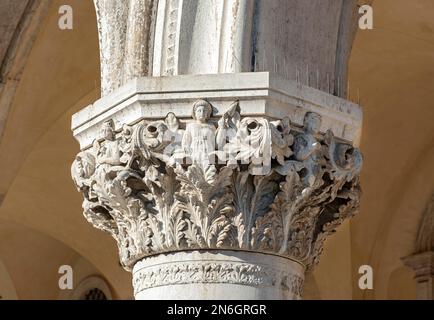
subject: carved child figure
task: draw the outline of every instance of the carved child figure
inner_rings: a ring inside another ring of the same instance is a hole
[[[121,159],[122,153],[119,142],[116,138],[114,128],[114,124],[113,120],[109,120],[102,123],[101,135],[104,140],[101,144],[98,140],[94,140],[92,154],[95,155],[95,169],[94,174],[92,177],[90,194],[94,195],[95,194],[101,194],[104,185],[107,179],[112,179],[113,177],[109,178],[109,174],[113,172],[118,172],[126,169],[125,168]]]
[[[122,165],[121,158],[121,152],[119,144],[115,137],[114,124],[112,120],[110,120],[103,123],[101,131],[102,135],[105,141],[101,147],[97,141],[94,146],[98,149],[97,154],[97,166],[102,165],[100,164],[105,164],[113,166],[118,166]]]
[[[320,159],[321,145],[315,136],[319,134],[321,123],[321,117],[319,114],[312,112],[308,112],[305,116],[303,124],[303,133],[297,135],[293,145],[294,156],[296,160],[303,162],[306,172],[304,179],[305,183],[312,187],[319,173],[320,166],[318,162]]]
[[[210,156],[215,150],[215,145],[216,129],[214,125],[208,122],[212,114],[212,106],[206,100],[200,100],[195,102],[193,106],[192,116],[195,121],[191,123],[187,124],[185,132],[182,141],[182,148],[185,154],[189,156],[191,160],[191,164],[199,165],[204,171],[210,164]]]

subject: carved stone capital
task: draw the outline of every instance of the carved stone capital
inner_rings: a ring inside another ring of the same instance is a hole
[[[416,283],[417,297],[420,300],[432,300],[434,296],[434,238],[433,234],[434,218],[434,193],[430,199],[427,205],[420,224],[416,240],[415,249],[415,253],[402,259],[405,265],[409,267],[414,271]]]
[[[418,300],[433,300],[434,296],[434,251],[430,251],[424,252],[411,255],[404,258],[403,259],[404,264],[409,267],[414,271],[416,283],[417,297]]]
[[[335,115],[324,106],[319,113],[307,108],[297,113],[303,112],[302,120],[293,120],[290,116],[270,117],[266,113],[252,112],[262,103],[275,100],[270,97],[235,97],[231,100],[205,97],[201,99],[189,99],[189,107],[179,116],[173,103],[159,101],[162,118],[140,117],[125,100],[106,111],[107,118],[97,114],[98,122],[89,113],[86,118],[80,113],[75,120],[86,119],[76,130],[81,141],[86,147],[78,154],[72,166],[72,176],[77,188],[84,196],[83,208],[86,219],[95,227],[111,234],[118,244],[121,263],[128,270],[132,270],[141,260],[148,267],[135,272],[136,290],[163,283],[194,281],[211,282],[220,277],[222,267],[226,274],[254,283],[276,278],[262,268],[245,262],[233,262],[224,265],[190,261],[180,265],[168,264],[157,268],[149,267],[149,257],[176,252],[199,250],[201,252],[213,250],[266,254],[297,262],[305,269],[311,269],[319,260],[324,241],[345,219],[354,215],[358,208],[360,195],[359,176],[362,165],[361,152],[344,138],[347,133],[340,131],[340,136],[335,136],[331,119],[335,117],[345,121],[344,113]],[[89,147],[89,133],[95,133],[95,125],[100,132]],[[119,119],[135,119],[121,124]],[[267,279],[257,276],[263,272],[267,274]],[[286,102],[286,109],[296,108]],[[96,112],[93,105],[87,112]],[[343,105],[351,111],[352,105]],[[173,268],[181,268],[176,273]]]

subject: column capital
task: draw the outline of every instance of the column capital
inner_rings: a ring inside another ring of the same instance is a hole
[[[423,279],[434,276],[434,251],[428,251],[414,254],[403,258],[403,262],[404,262],[406,266],[412,268],[415,273],[415,279],[423,278]]]
[[[418,300],[432,300],[434,297],[434,251],[423,252],[414,254],[406,257],[402,259],[405,265],[409,267],[414,271],[416,283],[417,297]]]
[[[164,253],[197,250],[224,250],[253,252],[273,255],[296,261],[309,270],[318,262],[324,241],[345,219],[354,215],[358,208],[360,195],[359,178],[362,162],[361,152],[351,144],[362,124],[358,106],[322,92],[288,81],[272,79],[267,73],[155,78],[135,82],[128,87],[123,87],[75,115],[73,119],[74,134],[83,147],[72,165],[72,176],[77,187],[84,195],[83,209],[86,219],[95,227],[111,234],[117,242],[122,265],[129,270],[142,259]]]

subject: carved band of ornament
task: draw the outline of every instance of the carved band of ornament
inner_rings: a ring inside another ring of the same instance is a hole
[[[250,251],[273,254],[299,261],[309,269],[318,262],[325,238],[358,209],[360,192],[359,177],[363,159],[359,150],[337,140],[331,131],[320,133],[321,117],[315,113],[307,112],[302,130],[293,128],[289,118],[273,121],[263,118],[241,117],[237,101],[220,119],[213,118],[213,108],[209,102],[200,99],[193,104],[192,120],[182,125],[173,113],[169,113],[165,120],[139,123],[133,127],[124,126],[122,132],[116,134],[112,120],[102,125],[102,139],[95,141],[93,147],[78,154],[72,166],[72,177],[77,187],[84,195],[84,216],[95,227],[111,234],[118,243],[121,262],[126,269],[131,270],[135,263],[147,256],[189,249],[221,249]]]
[[[178,262],[180,261],[140,269],[134,273],[133,284],[135,295],[144,290],[161,286],[204,283],[211,284],[234,284],[243,285],[261,288],[276,288],[280,290],[289,292],[295,296],[301,298],[303,289],[303,279],[299,276],[281,271],[275,270],[269,267],[241,262],[225,261],[214,262],[200,261]]]
[[[176,46],[177,42],[176,41],[177,37],[176,35],[177,31],[178,19],[179,19],[178,14],[179,0],[169,0],[168,5],[167,24],[165,32],[165,52],[166,54],[164,75],[175,75],[175,62]]]

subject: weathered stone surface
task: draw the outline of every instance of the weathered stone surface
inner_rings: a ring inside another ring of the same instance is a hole
[[[355,33],[357,0],[315,0],[309,1],[287,0],[211,0],[207,1],[153,0],[120,1],[112,0],[94,0],[97,12],[98,25],[100,34],[102,89],[103,96],[111,92],[134,77],[191,74],[207,74],[263,71],[278,72],[285,77],[342,97],[346,97],[347,79],[347,64],[353,37]]]
[[[124,125],[122,131],[116,134],[112,119],[102,124],[100,140],[94,140],[93,147],[79,153],[72,167],[72,174],[78,189],[84,193],[85,199],[83,205],[85,217],[96,227],[110,233],[118,243],[122,263],[128,270],[144,257],[167,252],[197,249],[221,249],[263,252],[293,259],[310,268],[318,261],[324,239],[346,218],[352,216],[357,209],[360,191],[358,181],[363,158],[358,150],[336,138],[331,130],[321,135],[321,115],[311,112],[305,113],[302,129],[293,125],[288,117],[276,120],[260,117],[241,117],[239,101],[234,101],[221,117],[213,117],[213,106],[205,100],[197,100],[192,107],[192,119],[182,124],[172,112],[161,120],[142,121],[132,126]]]
[[[250,73],[219,74],[211,75],[187,75],[167,77],[153,77],[139,78],[132,81],[73,115],[72,122],[73,133],[79,142],[82,149],[86,148],[92,145],[93,140],[99,136],[99,129],[103,122],[109,119],[113,119],[116,131],[120,131],[125,123],[130,125],[145,119],[150,120],[164,119],[169,112],[174,112],[182,122],[191,118],[191,106],[194,101],[206,97],[215,108],[213,116],[221,116],[229,109],[233,101],[239,101],[242,116],[264,117],[272,119],[282,119],[288,116],[296,127],[302,127],[305,113],[309,111],[318,113],[322,118],[320,131],[324,133],[329,129],[339,138],[356,146],[359,144],[362,125],[362,110],[358,105],[326,93],[290,80],[286,80],[276,75],[265,72]]]
[[[211,252],[197,251],[172,253],[146,258],[136,264],[133,271],[133,281],[136,299],[169,300],[173,299],[188,300],[207,299],[217,300],[223,297],[227,300],[282,299],[301,299],[303,289],[304,267],[295,261],[279,257],[249,252],[223,251],[217,250]]]
[[[101,81],[102,95],[106,95],[135,77],[142,77],[148,75],[153,41],[153,28],[155,21],[153,15],[158,1],[150,0],[119,1],[115,0],[94,0],[97,17],[100,45],[101,69]]]
[[[83,208],[86,219],[96,227],[111,234],[117,242],[122,265],[133,273],[136,298],[164,297],[165,287],[170,287],[170,297],[181,298],[174,286],[191,287],[191,298],[224,298],[229,291],[237,298],[300,298],[304,270],[310,269],[318,262],[324,240],[343,220],[357,212],[360,191],[358,178],[363,160],[357,146],[360,138],[362,115],[359,106],[336,97],[344,95],[347,56],[350,44],[348,32],[341,31],[353,21],[347,18],[356,1],[323,1],[319,3],[276,0],[271,1],[223,0],[202,1],[154,0],[122,1],[94,0],[97,10],[101,55],[102,99],[73,116],[72,127],[81,149],[72,166],[72,175],[78,190],[84,194]],[[311,71],[316,75],[316,86],[310,82]],[[320,19],[312,29],[304,24]],[[299,74],[306,65],[306,82]],[[217,249],[223,257],[212,254]]]

